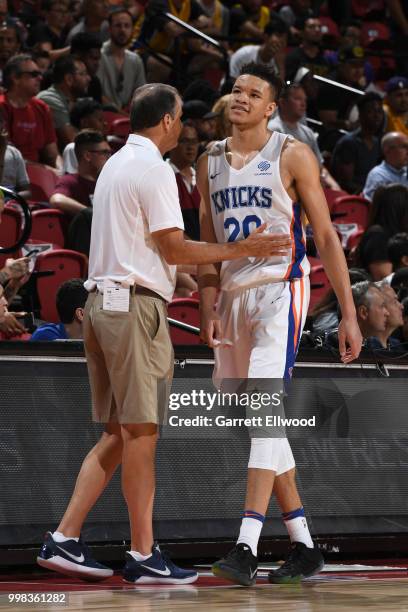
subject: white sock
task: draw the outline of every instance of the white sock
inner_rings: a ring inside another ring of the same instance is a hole
[[[257,547],[263,525],[263,521],[254,518],[244,517],[242,520],[239,536],[236,544],[244,543],[248,545],[251,549],[252,553],[256,558],[257,554]]]
[[[288,532],[291,542],[300,542],[304,544],[309,548],[313,548],[314,546],[309,530],[305,516],[299,516],[289,520],[285,520],[284,522]]]
[[[145,561],[151,557],[152,556],[152,552],[148,555],[143,555],[137,551],[132,551],[132,550],[128,552],[137,562]]]
[[[79,537],[67,537],[61,532],[55,531],[52,535],[54,541],[61,543],[70,540],[74,540],[77,542],[79,541]]]

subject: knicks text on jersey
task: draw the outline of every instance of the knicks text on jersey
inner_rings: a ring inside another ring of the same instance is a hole
[[[306,256],[305,234],[302,224],[300,203],[292,201],[284,188],[280,175],[280,159],[281,151],[287,136],[274,131],[264,148],[247,164],[240,170],[233,169],[228,162],[225,154],[226,140],[214,144],[208,154],[208,171],[212,218],[217,241],[221,243],[245,239],[256,228],[266,221],[268,231],[272,233],[290,234],[293,246],[287,256],[278,256],[265,259],[250,257],[222,263],[221,274],[221,289],[228,290],[256,286],[260,284],[300,278],[309,274],[310,266]]]

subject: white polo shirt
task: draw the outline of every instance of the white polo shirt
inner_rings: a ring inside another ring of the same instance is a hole
[[[93,201],[93,212],[88,279],[84,285],[89,292],[96,287],[102,291],[104,278],[130,285],[137,284],[154,291],[170,302],[174,292],[176,276],[176,266],[169,266],[161,255],[152,238],[151,233],[168,228],[174,227],[185,230],[180,207],[176,180],[172,168],[163,160],[159,150],[151,140],[131,133],[125,146],[109,159],[103,168],[97,181]]]

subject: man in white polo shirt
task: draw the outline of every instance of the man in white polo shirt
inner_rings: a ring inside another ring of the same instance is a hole
[[[288,236],[267,233],[263,224],[243,241],[223,244],[186,241],[174,171],[161,157],[176,146],[181,129],[182,103],[176,89],[168,85],[150,84],[136,89],[131,106],[132,133],[125,146],[106,163],[98,179],[94,195],[92,228],[88,279],[85,285],[89,292],[84,315],[83,329],[93,402],[93,420],[107,424],[102,437],[84,460],[73,495],[56,532],[47,534],[37,562],[44,567],[78,577],[96,580],[111,576],[113,572],[93,559],[80,537],[83,523],[120,463],[122,467],[122,488],[128,507],[131,532],[131,547],[124,571],[125,580],[136,583],[157,582],[174,584],[195,582],[198,573],[179,568],[162,555],[158,546],[153,544],[152,515],[155,486],[154,465],[161,399],[171,381],[173,370],[173,352],[168,332],[166,304],[173,298],[177,264],[204,264],[249,256],[262,257],[286,254],[291,244]]]

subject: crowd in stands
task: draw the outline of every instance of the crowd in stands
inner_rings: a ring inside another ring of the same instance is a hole
[[[18,316],[18,310],[34,308],[37,322],[42,320],[43,299],[56,304],[56,319],[33,333],[32,340],[81,338],[82,309],[86,293],[81,288],[81,279],[62,279],[60,290],[39,295],[35,271],[43,244],[88,256],[92,221],[92,199],[97,178],[104,164],[126,141],[130,125],[128,111],[134,89],[147,82],[167,82],[177,86],[183,98],[183,128],[177,148],[167,156],[176,177],[187,236],[199,240],[199,194],[196,186],[195,165],[198,157],[212,141],[226,138],[232,133],[228,115],[229,93],[244,64],[254,62],[269,66],[286,85],[268,128],[306,142],[316,155],[333,220],[346,254],[359,323],[369,350],[405,350],[408,337],[408,0],[194,0],[0,0],[0,185],[13,190],[28,201],[32,212],[54,211],[48,227],[59,227],[60,235],[35,229],[35,238],[25,250],[0,258],[0,338],[25,337],[28,330]],[[312,299],[306,328],[332,342],[338,325],[337,300],[321,267],[311,228],[307,226],[307,246],[312,265],[311,279]],[[175,297],[189,298],[197,292],[194,267],[179,269]],[[5,244],[13,205],[0,199],[0,247]],[[34,257],[23,255],[37,250]]]

